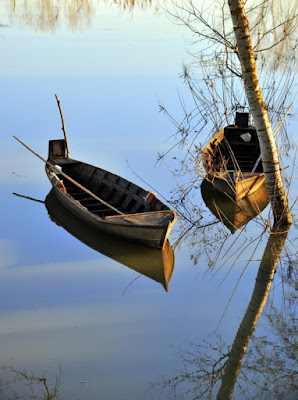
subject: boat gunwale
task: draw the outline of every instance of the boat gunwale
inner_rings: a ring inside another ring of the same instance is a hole
[[[73,206],[78,207],[85,213],[92,217],[94,219],[101,223],[108,224],[112,226],[127,227],[151,229],[164,229],[170,224],[174,224],[176,220],[177,216],[176,212],[158,199],[158,201],[167,209],[161,210],[155,210],[136,213],[130,213],[118,215],[113,215],[103,218],[88,209],[69,193],[65,192],[54,185],[51,181],[49,175],[51,168],[46,166],[46,173],[50,181],[52,186],[55,190],[65,201],[65,203],[70,202]],[[147,214],[149,215],[156,214],[167,214],[171,215],[171,218],[166,218],[164,224],[159,225],[155,224],[137,224],[133,223],[129,224],[117,223],[117,218],[120,217],[125,218],[125,216],[130,217],[139,215],[143,216]],[[137,188],[146,192],[146,190],[134,183],[114,173],[99,167],[77,160],[64,157],[62,158],[51,158],[49,159],[52,163],[61,167],[64,165],[79,165],[91,167],[95,170],[99,170],[110,175],[114,176],[132,185]],[[141,203],[141,198],[137,195],[126,188],[120,186],[119,189],[125,193],[129,193],[133,199],[138,199]],[[115,182],[110,182],[106,179],[107,183],[115,184]]]

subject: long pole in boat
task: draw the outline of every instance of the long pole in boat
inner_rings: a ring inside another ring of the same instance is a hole
[[[103,200],[97,196],[88,189],[76,181],[54,165],[52,163],[45,159],[33,150],[14,135],[13,134],[13,138],[14,138],[26,148],[45,163],[53,170],[64,177],[72,183],[88,194],[96,200],[98,201],[107,207],[111,209],[117,213],[121,215],[124,215],[124,213],[120,211]]]
[[[64,135],[66,146],[66,152],[68,159],[70,155],[68,141],[66,132],[65,127],[63,114],[60,101],[58,98],[58,97],[55,93],[55,95],[57,102],[60,113],[62,124],[62,128]]]

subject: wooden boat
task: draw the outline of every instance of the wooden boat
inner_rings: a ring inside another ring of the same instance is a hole
[[[220,191],[237,200],[254,193],[260,189],[267,197],[267,192],[261,159],[259,143],[255,127],[248,124],[250,114],[246,113],[236,113],[236,118],[235,125],[229,125],[217,133],[207,145],[203,151],[202,156],[203,165],[206,171],[206,178]]]
[[[168,291],[168,286],[173,273],[175,260],[173,250],[168,240],[165,243],[163,250],[155,249],[114,236],[97,230],[88,225],[77,217],[64,206],[58,198],[54,189],[52,189],[45,199],[45,205],[51,220],[64,229],[80,241],[96,251],[145,276],[159,283]]]
[[[48,163],[55,166],[54,170],[46,163],[46,172],[59,199],[72,213],[94,228],[107,233],[140,243],[153,248],[162,249],[165,244],[176,218],[175,212],[162,202],[152,193],[147,191],[127,180],[110,172],[83,162],[71,159],[66,156],[66,140],[50,140],[49,147]],[[60,173],[56,173],[58,166]]]
[[[244,226],[258,215],[265,209],[269,202],[267,191],[261,188],[253,193],[239,199],[232,198],[218,190],[210,181],[203,179],[201,186],[201,191],[202,197],[206,205],[215,217],[216,216],[232,233]],[[265,185],[264,181],[263,185]]]

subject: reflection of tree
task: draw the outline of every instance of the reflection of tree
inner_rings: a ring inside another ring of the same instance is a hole
[[[297,381],[297,365],[296,361],[297,343],[297,330],[294,310],[289,311],[286,319],[281,311],[273,309],[271,319],[269,314],[264,315],[260,322],[260,328],[264,330],[265,334],[253,334],[249,343],[236,384],[234,397],[246,400],[256,399],[260,400],[285,399],[290,399],[294,400],[298,390]],[[220,335],[213,335],[206,339],[200,338],[193,342],[180,346],[176,353],[182,367],[178,374],[170,378],[163,377],[162,382],[152,385],[150,389],[148,399],[156,398],[176,400],[181,399],[208,399],[213,400],[216,396],[230,348],[226,344]]]
[[[229,357],[225,367],[222,379],[222,383],[217,398],[220,399],[227,399],[231,398],[238,375],[240,371],[243,357],[246,351],[247,346],[267,299],[278,261],[288,233],[288,227],[273,227],[265,250],[259,268],[253,293],[249,305],[240,325],[232,347],[229,353]]]
[[[192,343],[188,346],[179,348],[178,356],[183,365],[183,370],[170,379],[164,378],[162,382],[152,386],[150,393],[155,390],[158,395],[162,392],[162,398],[177,399],[214,399],[217,393],[217,398],[226,400],[232,397],[237,380],[237,394],[241,393],[244,399],[256,398],[261,399],[267,399],[269,390],[271,398],[280,399],[286,393],[290,396],[298,392],[298,387],[295,381],[297,374],[296,355],[297,347],[296,343],[295,306],[292,295],[287,296],[287,318],[277,308],[272,306],[266,315],[270,330],[267,323],[265,329],[266,334],[261,336],[253,336],[253,332],[267,299],[279,258],[288,234],[287,229],[274,227],[269,238],[261,261],[252,296],[233,343],[231,347],[227,346],[220,335],[212,335],[206,339],[199,339],[197,343]],[[277,377],[280,384],[276,385]]]
[[[252,337],[252,343],[245,361],[243,364],[245,369],[251,376],[250,381],[254,382],[255,390],[255,397],[259,399],[295,399],[298,391],[297,378],[298,373],[296,360],[297,356],[297,329],[294,309],[288,310],[286,318],[283,312],[279,311],[275,308],[271,308],[270,313],[265,315],[268,328],[266,327],[266,334]],[[245,381],[249,385],[249,381]]]
[[[56,31],[61,25],[64,20],[72,31],[87,29],[92,22],[96,8],[101,3],[109,5],[114,5],[123,10],[131,10],[136,7],[143,8],[151,5],[152,0],[114,0],[110,2],[106,0],[31,0],[11,0],[9,3],[9,12],[12,23],[16,22],[39,31]]]
[[[31,371],[24,369],[18,369],[12,366],[2,366],[0,369],[1,373],[0,382],[0,398],[4,394],[6,400],[15,400],[19,399],[34,400],[53,400],[58,399],[61,380],[61,368],[59,365],[59,373],[57,374],[53,383],[49,385],[49,379],[44,375],[46,374],[38,375]]]

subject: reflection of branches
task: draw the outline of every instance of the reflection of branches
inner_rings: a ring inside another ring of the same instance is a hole
[[[79,30],[89,26],[92,17],[94,13],[93,4],[93,0],[66,0],[62,2],[55,0],[43,0],[39,1],[33,0],[29,2],[25,0],[16,0],[10,2],[10,14],[12,23],[19,22],[24,26],[29,26],[37,31],[47,31],[54,32],[59,29],[64,17],[72,31],[73,30]]]
[[[153,0],[113,0],[112,3],[116,5],[121,9],[126,10],[132,10],[136,7],[138,7],[142,9],[152,5],[155,3],[155,7],[157,8],[158,7],[158,3]],[[109,1],[107,0],[102,0],[106,3],[109,3]]]
[[[20,400],[24,399],[33,400],[53,400],[58,399],[61,381],[61,367],[59,364],[59,373],[56,375],[55,380],[51,388],[48,382],[48,378],[46,378],[45,374],[39,376],[32,372],[25,369],[18,369],[12,366],[4,366],[0,367],[0,371],[4,372],[0,380],[0,393],[4,391],[7,400]]]
[[[287,319],[272,306],[266,316],[271,328],[271,337],[266,326],[266,337],[261,336],[257,337],[252,335],[267,299],[276,269],[288,232],[287,227],[274,227],[271,233],[259,267],[254,290],[249,305],[240,325],[233,344],[230,348],[225,344],[221,336],[217,334],[213,334],[206,339],[200,337],[196,344],[191,343],[184,348],[180,348],[178,355],[183,368],[177,375],[169,379],[163,378],[162,382],[152,385],[151,389],[156,393],[162,393],[162,398],[177,399],[215,399],[214,394],[218,392],[217,399],[230,399],[236,387],[244,399],[256,398],[261,399],[266,399],[269,393],[275,392],[276,398],[280,398],[286,386],[289,394],[294,394],[298,389],[295,379],[297,375],[297,369],[295,353],[297,349],[296,342],[295,310],[292,296],[288,296],[289,301]],[[276,378],[283,384],[276,387]]]
[[[159,399],[205,399],[214,399],[215,390],[221,378],[223,370],[229,354],[229,349],[227,349],[220,335],[215,335],[210,339],[200,339],[198,343],[191,342],[187,345],[178,347],[177,356],[183,367],[178,374],[171,378],[163,378],[162,382],[150,386],[150,394],[155,393]]]
[[[278,310],[277,306],[272,306],[267,310],[261,323],[260,330],[264,330],[264,334],[254,335],[251,340],[243,367],[249,376],[246,376],[245,384],[251,384],[251,381],[255,387],[255,398],[266,400],[269,397],[277,399],[294,399],[298,393],[297,376],[298,370],[296,361],[297,345],[297,330],[295,312],[295,304],[289,299],[292,306],[288,309],[286,317],[283,310]]]
[[[140,8],[151,6],[153,0],[113,0],[112,2],[105,0],[65,0],[61,1],[55,0],[30,0],[30,3],[26,0],[8,0],[10,7],[11,22],[17,22],[30,27],[38,31],[46,31],[55,32],[61,25],[64,19],[67,23],[69,28],[73,31],[82,30],[89,27],[95,14],[95,10],[101,1],[111,6],[115,5],[122,10],[132,11],[135,7]]]
[[[281,312],[276,309],[271,309],[271,313],[266,313],[260,321],[259,332],[252,335],[235,388],[235,398],[246,400],[256,399],[260,400],[275,399],[294,399],[298,389],[297,382],[297,365],[296,361],[297,341],[297,331],[294,307],[288,313],[287,320],[283,317]],[[201,338],[179,347],[177,351],[177,357],[182,369],[176,375],[170,378],[163,377],[161,382],[150,385],[148,398],[168,399],[174,400],[189,399],[212,400],[216,397],[216,393],[231,349],[226,344],[221,335],[216,334],[205,338]],[[266,333],[262,333],[263,328]]]

